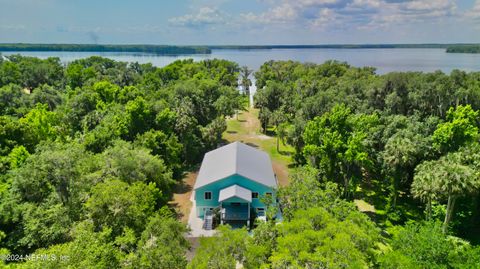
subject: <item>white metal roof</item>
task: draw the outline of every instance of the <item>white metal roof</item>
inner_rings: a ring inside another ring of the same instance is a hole
[[[269,187],[276,187],[277,184],[272,167],[272,163],[268,154],[255,148],[244,144],[240,142],[235,142],[209,152],[205,154],[194,188],[195,189],[209,184],[232,175],[237,174]]]
[[[252,200],[252,192],[249,190],[240,186],[236,185],[232,185],[232,186],[220,190],[219,197],[219,202],[221,202],[228,199],[233,197],[237,197],[249,202],[253,201]]]

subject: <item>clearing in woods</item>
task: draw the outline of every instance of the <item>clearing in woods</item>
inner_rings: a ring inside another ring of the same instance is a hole
[[[239,141],[267,152],[271,156],[273,168],[280,186],[284,186],[288,184],[288,167],[291,162],[290,154],[293,154],[293,148],[289,146],[283,145],[280,141],[280,152],[277,152],[276,145],[277,142],[275,137],[268,136],[261,133],[260,123],[258,119],[258,109],[251,108],[247,111],[243,111],[239,113],[238,118],[234,117],[227,120],[227,129],[223,135],[225,143]],[[173,199],[169,204],[175,207],[183,223],[187,223],[192,204],[190,199],[198,170],[188,172],[182,180],[176,187],[174,191]]]

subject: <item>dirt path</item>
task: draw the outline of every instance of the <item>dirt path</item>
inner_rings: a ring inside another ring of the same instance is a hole
[[[228,120],[228,127],[223,137],[229,142],[239,141],[260,149],[270,154],[274,171],[281,186],[284,186],[288,184],[288,166],[290,163],[290,159],[289,154],[293,153],[293,149],[283,146],[280,151],[288,153],[284,155],[280,154],[276,151],[276,138],[265,135],[260,132],[261,130],[260,122],[258,119],[258,110],[252,108],[247,111],[244,111],[239,114],[238,119],[234,118]]]
[[[173,196],[173,200],[169,202],[169,205],[175,208],[181,222],[187,224],[189,215],[192,205],[190,199],[197,175],[197,171],[193,172],[188,172],[175,188]]]
[[[228,142],[240,141],[249,145],[260,149],[270,154],[273,168],[280,186],[288,185],[288,166],[290,162],[289,154],[293,153],[292,149],[282,145],[281,149],[282,155],[276,151],[276,138],[265,135],[260,132],[260,123],[258,119],[258,111],[255,109],[249,109],[249,111],[243,111],[238,116],[238,121],[236,117],[227,120],[227,131],[223,134],[223,138]],[[173,199],[169,204],[174,207],[179,215],[180,219],[183,223],[187,223],[189,214],[192,206],[190,199],[198,171],[192,171],[187,173],[180,183],[176,187],[174,191]]]

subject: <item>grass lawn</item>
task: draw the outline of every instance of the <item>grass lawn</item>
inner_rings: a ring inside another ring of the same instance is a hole
[[[284,186],[288,184],[288,167],[291,163],[291,156],[294,152],[294,149],[290,146],[284,145],[280,142],[279,151],[277,151],[277,141],[275,137],[269,136],[261,133],[260,123],[258,119],[258,109],[251,108],[247,111],[241,111],[237,117],[234,117],[227,120],[227,130],[224,132],[223,137],[228,143],[236,141],[239,141],[260,149],[268,153],[272,160],[273,169],[277,176],[280,185]]]

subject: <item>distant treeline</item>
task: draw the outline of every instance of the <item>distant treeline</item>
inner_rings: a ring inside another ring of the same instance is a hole
[[[376,49],[415,48],[433,48],[446,49],[447,52],[458,53],[480,53],[480,44],[438,44],[434,43],[424,44],[335,44],[313,45],[221,45],[199,46],[178,46],[156,45],[110,45],[88,44],[38,44],[16,43],[0,44],[0,51],[59,51],[82,52],[126,52],[149,53],[168,55],[191,54],[210,54],[212,49],[258,50],[256,49]]]
[[[447,47],[446,53],[480,53],[480,44],[473,45],[473,44],[471,45],[456,45]]]
[[[172,55],[185,54],[210,54],[211,50],[207,47],[195,46],[178,46],[156,45],[110,45],[88,44],[34,44],[17,43],[13,44],[0,44],[0,51],[59,51],[82,52],[129,52],[148,53]]]
[[[453,45],[451,44],[438,44],[430,43],[428,44],[335,44],[313,45],[244,45],[230,45],[212,46],[208,46],[208,48],[213,49],[362,49],[401,48],[447,48]],[[467,45],[466,43],[461,45]]]

